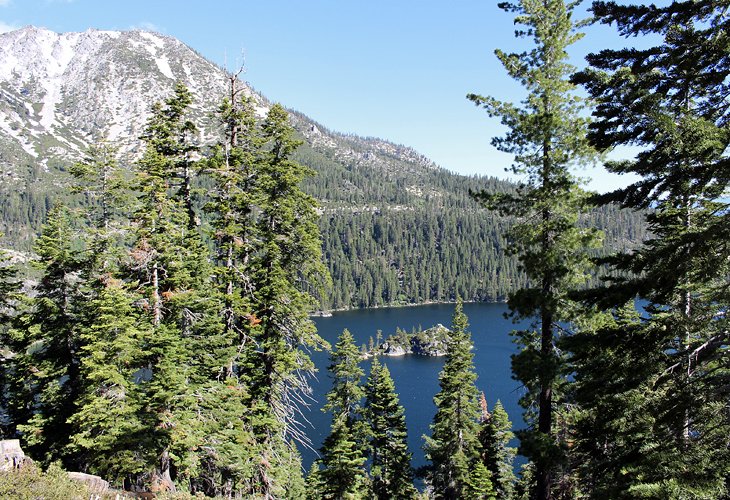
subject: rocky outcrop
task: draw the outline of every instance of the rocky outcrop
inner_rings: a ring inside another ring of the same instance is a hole
[[[386,341],[380,347],[379,353],[383,355],[390,356],[401,356],[412,353],[412,349],[407,349],[400,345]]]
[[[413,354],[425,356],[445,356],[447,349],[447,342],[451,332],[448,328],[438,323],[437,325],[429,329],[419,332],[411,338],[410,342]]]
[[[375,349],[378,354],[388,356],[402,356],[408,354],[423,356],[446,356],[447,342],[450,334],[450,330],[441,324],[440,324],[425,330],[415,331],[409,334],[399,329],[396,334],[389,337]]]
[[[90,492],[98,495],[106,493],[109,489],[109,482],[98,476],[79,472],[68,472],[68,477],[74,481],[85,484]]]
[[[15,439],[10,440],[0,440],[0,471],[6,471],[20,467],[24,462],[28,460],[20,446],[19,440]]]

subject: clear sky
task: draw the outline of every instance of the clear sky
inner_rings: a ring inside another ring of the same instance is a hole
[[[81,31],[91,28],[110,30],[145,29],[176,37],[212,61],[234,70],[244,61],[246,69],[244,79],[269,98],[306,114],[334,131],[377,137],[410,146],[445,168],[461,173],[503,176],[512,159],[491,147],[490,138],[503,132],[498,119],[491,118],[464,98],[469,91],[515,102],[523,96],[520,86],[508,78],[493,53],[495,48],[512,51],[529,45],[514,38],[512,16],[499,9],[495,0],[25,0],[0,0],[0,32],[32,24],[58,32]],[[590,27],[587,36],[571,49],[572,64],[582,66],[585,53],[624,43],[607,27]],[[603,192],[627,181],[608,175],[600,167],[581,174],[595,179],[590,186]]]

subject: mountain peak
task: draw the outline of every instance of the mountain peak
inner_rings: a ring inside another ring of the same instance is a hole
[[[227,92],[227,73],[175,38],[145,30],[119,31],[90,30],[59,34],[45,28],[29,26],[0,36],[0,174],[0,186],[21,182],[28,174],[28,169],[39,169],[57,175],[69,164],[79,159],[90,144],[104,138],[119,147],[129,161],[140,155],[140,141],[152,104],[163,100],[171,94],[177,81],[184,83],[195,98],[190,114],[201,130],[200,144],[211,144],[217,140],[218,127],[212,115]],[[335,133],[299,113],[291,113],[292,122],[304,137],[314,154],[328,157],[350,169],[373,169],[385,178],[398,178],[433,171],[437,166],[411,149],[385,141]],[[242,82],[245,91],[257,102],[257,114],[262,118],[268,110],[268,101]]]
[[[12,142],[17,155],[24,153],[38,159],[45,168],[51,163],[75,159],[92,141],[105,138],[118,142],[123,151],[133,152],[148,116],[151,104],[169,95],[176,81],[182,81],[191,89],[201,110],[215,109],[225,89],[225,76],[223,71],[174,38],[147,31],[105,31],[90,29],[85,31],[59,34],[45,28],[28,26],[18,30],[0,35],[0,134]],[[0,169],[9,169],[15,161],[6,163],[0,157]]]

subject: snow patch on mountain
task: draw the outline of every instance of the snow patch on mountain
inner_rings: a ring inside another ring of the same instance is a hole
[[[213,114],[228,91],[228,73],[176,39],[146,31],[102,31],[91,29],[84,32],[59,34],[43,28],[27,27],[0,35],[0,176],[16,179],[28,174],[25,167],[32,164],[55,169],[81,159],[87,145],[105,138],[117,146],[127,162],[141,156],[142,145],[138,138],[143,134],[153,103],[162,101],[171,95],[176,81],[181,81],[189,88],[194,100],[189,116],[200,128],[200,144],[210,144],[220,140],[220,127]],[[293,124],[315,150],[350,168],[376,168],[386,179],[409,172],[418,173],[438,167],[411,149],[384,141],[331,132],[300,113],[292,112],[290,117]],[[241,83],[245,95],[253,97],[256,116],[265,118],[271,103],[245,83]]]
[[[144,31],[139,31],[139,37],[143,38],[152,43],[152,45],[160,49],[164,49],[164,41],[156,34]]]
[[[158,68],[162,74],[169,78],[174,80],[175,78],[166,55],[164,55],[155,58],[155,62]]]
[[[37,159],[38,155],[31,142],[9,123],[8,117],[4,115],[0,115],[0,130],[17,141],[24,151],[32,157]]]

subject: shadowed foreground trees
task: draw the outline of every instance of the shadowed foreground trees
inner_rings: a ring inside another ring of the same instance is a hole
[[[599,23],[614,25],[623,37],[650,35],[650,47],[607,50],[588,56],[589,67],[574,78],[584,84],[598,104],[588,138],[601,150],[627,144],[641,148],[632,160],[608,162],[609,171],[639,174],[639,180],[623,189],[604,195],[601,200],[635,208],[652,207],[647,219],[652,235],[638,251],[609,259],[615,270],[604,288],[595,292],[592,301],[613,312],[613,320],[597,331],[579,336],[572,347],[576,362],[576,396],[584,409],[584,420],[580,422],[577,451],[585,465],[580,472],[590,494],[594,496],[666,498],[670,497],[725,498],[730,475],[727,436],[730,431],[728,407],[728,356],[730,344],[727,321],[729,264],[727,191],[730,173],[727,151],[730,144],[729,109],[730,44],[728,2],[682,1],[664,5],[619,5],[612,2],[594,2],[592,9]],[[625,304],[641,298],[646,312],[631,313]]]

